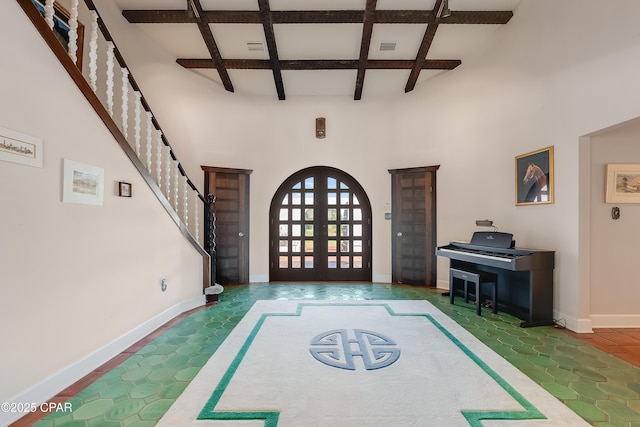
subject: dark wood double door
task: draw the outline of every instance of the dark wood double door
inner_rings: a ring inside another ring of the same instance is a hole
[[[272,200],[270,211],[270,281],[371,281],[371,208],[367,195],[355,179],[344,172],[330,167],[319,166],[305,169],[292,175],[279,187]]]

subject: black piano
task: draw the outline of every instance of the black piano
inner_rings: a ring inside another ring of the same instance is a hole
[[[553,325],[553,287],[554,251],[522,249],[514,248],[513,234],[497,232],[475,232],[469,243],[452,242],[447,245],[436,248],[436,255],[450,258],[450,268],[472,271],[476,270],[489,272],[497,275],[498,291],[497,305],[499,310],[516,316],[522,320],[521,327]]]

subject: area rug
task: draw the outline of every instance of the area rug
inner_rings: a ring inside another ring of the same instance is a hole
[[[321,427],[498,426],[585,426],[589,425],[555,398],[487,347],[427,301],[257,301],[161,420],[158,426],[275,427]]]

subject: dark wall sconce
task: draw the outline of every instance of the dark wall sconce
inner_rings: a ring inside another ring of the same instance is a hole
[[[316,138],[320,139],[324,139],[326,136],[326,119],[323,117],[318,117],[320,118],[316,118]]]

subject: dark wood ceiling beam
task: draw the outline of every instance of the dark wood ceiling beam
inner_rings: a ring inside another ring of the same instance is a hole
[[[433,12],[436,16],[434,22],[427,25],[421,44],[409,77],[405,87],[405,93],[413,90],[418,78],[423,65],[426,60],[426,56],[430,48],[438,28],[438,25],[440,20],[439,16],[442,11],[443,4],[443,0],[436,0]]]
[[[442,18],[439,23],[442,24],[474,24],[491,25],[493,24],[498,25],[507,24],[513,16],[513,11],[452,11],[450,16],[446,18]]]
[[[358,69],[359,64],[359,60],[280,60],[280,70],[287,70],[302,71],[307,70],[353,70]],[[223,64],[226,69],[240,69],[271,70],[271,60],[245,59],[224,59]],[[415,61],[411,60],[373,60],[369,59],[367,62],[367,69],[376,69],[397,70],[412,69]],[[442,70],[451,70],[462,64],[460,60],[425,60],[421,69]],[[216,68],[214,61],[207,59],[190,59],[182,58],[175,61],[180,65],[188,69],[211,69]]]
[[[272,14],[270,9],[269,0],[258,0],[260,15],[263,26],[264,32],[269,54],[269,59],[279,100],[285,100],[284,84],[282,78],[273,25]]]
[[[363,23],[365,14],[364,10],[333,10],[329,11],[271,11],[273,24],[314,24]],[[185,10],[125,10],[121,13],[129,23],[196,23],[197,21],[194,17],[190,17]],[[440,24],[506,24],[514,16],[512,11],[452,11],[451,16],[441,20]],[[435,15],[433,11],[419,10],[376,10],[374,17],[374,24],[427,24],[435,21]],[[261,16],[259,11],[223,11],[202,11],[201,20],[208,23],[262,24]]]
[[[377,10],[375,14],[375,23],[380,24],[423,24],[433,22],[435,16],[432,11],[428,10]]]
[[[324,11],[272,11],[274,24],[330,24],[349,23],[358,24],[363,23],[364,19],[365,11],[359,10],[328,10]]]
[[[186,9],[184,10],[123,10],[122,13],[123,17],[130,23],[196,23],[195,19],[188,16]]]
[[[513,16],[513,12],[509,11],[452,11],[450,16],[439,20],[439,24],[506,24]],[[437,9],[435,11],[413,10],[376,10],[375,24],[426,24],[435,22]]]
[[[415,61],[411,60],[369,60],[367,68],[370,69],[411,69],[414,67]],[[427,60],[422,62],[422,69],[424,70],[428,69],[433,70],[451,70],[461,65],[461,60]]]
[[[191,0],[191,4],[195,9],[193,12],[194,16],[202,37],[220,77],[222,83],[225,89],[230,92],[235,92],[226,68],[224,67],[220,53],[208,23],[202,20],[203,12],[200,0]]]
[[[363,24],[363,28],[361,42],[355,88],[354,95],[354,100],[360,100],[362,96],[364,81],[368,58],[374,22],[374,17],[376,8],[377,0],[367,0]]]

